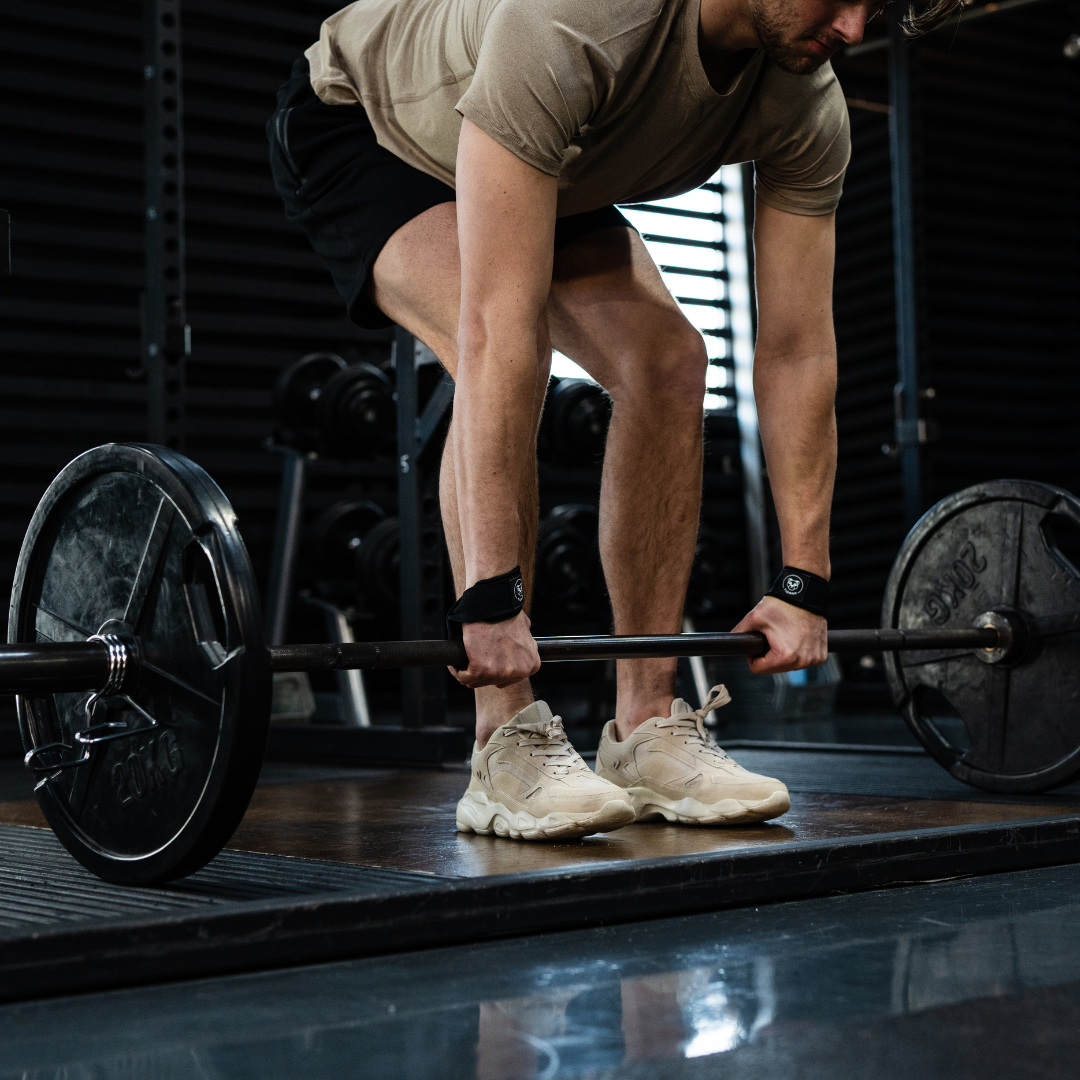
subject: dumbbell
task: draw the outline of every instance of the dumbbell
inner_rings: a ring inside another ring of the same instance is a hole
[[[551,462],[570,467],[596,464],[603,458],[611,412],[611,399],[603,388],[588,379],[551,379],[542,422],[542,439]]]
[[[331,453],[345,459],[356,458],[392,451],[396,425],[396,410],[394,385],[387,375],[374,365],[360,361],[333,375],[322,388],[316,411],[317,424],[321,435]]]
[[[400,526],[397,517],[389,517],[374,526],[354,552],[351,565],[352,578],[368,607],[382,615],[384,620],[394,624],[398,617],[400,598]]]
[[[307,541],[307,551],[313,576],[337,590],[344,588],[359,594],[358,598],[365,607],[381,613],[396,612],[400,596],[400,529],[397,517],[387,517],[383,509],[373,502],[362,500],[345,500],[331,506],[318,517],[309,530]]]
[[[385,511],[373,502],[365,500],[344,500],[332,505],[317,518],[308,531],[306,547],[309,565],[316,578],[337,581],[351,581],[354,575],[354,566],[358,551],[373,529],[386,519]]]
[[[306,355],[282,371],[275,384],[273,395],[274,408],[280,427],[279,438],[286,444],[309,450],[318,448],[331,455],[347,459],[367,456],[391,449],[397,420],[393,382],[378,368],[364,361],[350,365],[335,353],[318,352]]]
[[[318,439],[317,408],[323,389],[331,378],[347,368],[346,360],[333,352],[313,352],[302,357],[281,371],[275,383],[273,391],[273,408],[281,429],[280,436],[283,442],[303,448],[313,448]]]
[[[539,525],[538,532],[534,597],[539,608],[559,612],[584,613],[596,607],[603,594],[603,571],[600,563],[598,543],[598,509],[591,504],[564,504],[554,508]]]

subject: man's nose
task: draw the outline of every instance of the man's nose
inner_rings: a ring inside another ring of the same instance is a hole
[[[843,39],[846,45],[856,44],[862,40],[867,19],[867,6],[861,3],[844,6],[830,24],[830,28],[835,34]]]

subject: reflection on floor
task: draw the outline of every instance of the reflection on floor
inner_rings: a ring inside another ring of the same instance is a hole
[[[0,1008],[0,1080],[52,1080],[56,1077],[291,1080],[355,1076],[417,1080],[521,1080],[713,1078],[823,1080],[1072,1076],[1080,1034],[1080,866],[1070,866],[463,947],[11,1006]]]

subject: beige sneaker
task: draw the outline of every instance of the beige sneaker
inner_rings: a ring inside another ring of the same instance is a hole
[[[482,750],[474,746],[471,781],[456,810],[457,831],[531,840],[565,839],[614,830],[634,822],[635,814],[629,794],[593,773],[567,739],[561,721],[542,700],[529,705],[496,731]]]
[[[748,772],[717,746],[703,724],[709,712],[731,701],[725,686],[714,686],[702,708],[694,711],[682,698],[673,700],[670,718],[653,717],[640,726],[625,741],[618,741],[614,720],[605,725],[597,755],[596,774],[627,790],[639,821],[658,818],[689,824],[729,824],[768,820],[784,814],[790,807],[788,791],[781,781]]]

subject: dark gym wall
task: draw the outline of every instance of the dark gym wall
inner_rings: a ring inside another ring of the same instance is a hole
[[[1077,228],[1080,204],[1080,64],[1063,56],[1064,41],[1080,28],[1078,6],[1049,1],[937,31],[914,45],[914,169],[920,388],[934,393],[922,402],[922,416],[940,425],[938,437],[923,447],[923,509],[958,488],[996,477],[1036,478],[1080,492],[1080,460],[1075,445],[1080,386],[1077,315],[1080,290]],[[875,625],[885,581],[903,534],[899,465],[880,451],[894,439],[892,389],[896,380],[888,139],[886,50],[833,61],[851,108],[853,156],[838,217],[835,313],[840,363],[838,410],[840,453],[833,531],[834,625]]]
[[[0,280],[0,595],[8,595],[21,540],[34,507],[53,476],[75,455],[101,442],[147,438],[146,386],[140,362],[143,255],[143,9],[139,0],[0,0],[0,205],[12,214],[13,274]],[[188,313],[193,332],[186,387],[186,451],[216,478],[235,505],[261,581],[266,577],[281,461],[262,447],[271,432],[270,385],[279,366],[312,349],[335,349],[349,360],[387,358],[389,333],[364,334],[346,321],[338,295],[298,229],[286,221],[270,181],[263,127],[293,61],[317,36],[321,20],[339,6],[336,2],[182,0],[187,167]],[[311,481],[313,504],[328,503],[342,486],[373,474],[377,483],[388,466],[320,465]],[[9,722],[0,717],[0,741],[8,750]]]
[[[39,497],[54,474],[76,454],[103,441],[146,438],[145,384],[139,363],[143,228],[142,4],[137,0],[1,0],[0,5],[0,206],[12,211],[14,273],[0,285],[0,385],[4,394],[0,441],[0,590],[7,594],[23,532]],[[347,322],[338,295],[298,229],[286,221],[270,181],[263,125],[273,109],[275,91],[336,2],[182,0],[186,157],[188,310],[193,344],[187,375],[186,451],[218,480],[236,507],[261,578],[267,565],[281,461],[261,446],[271,431],[270,386],[279,366],[312,349],[334,349],[349,359],[386,359],[388,333],[365,334]],[[315,499],[326,471],[332,487],[364,469],[329,467],[314,478]]]
[[[211,472],[236,507],[262,583],[268,563],[281,465],[279,456],[262,448],[271,430],[270,388],[279,368],[307,352],[331,349],[350,361],[384,362],[389,356],[390,331],[361,331],[346,319],[343,303],[300,229],[286,220],[269,174],[264,124],[274,108],[276,91],[298,57],[317,38],[321,21],[341,6],[336,0],[260,0],[252,3],[182,0],[186,147],[187,297],[194,347],[188,363],[187,453]],[[371,478],[380,483],[391,470],[383,465],[321,463],[312,473],[312,503],[321,507],[346,484]]]
[[[889,164],[888,118],[885,113],[860,107],[849,109],[854,150],[837,216],[837,243],[834,314],[839,360],[837,406],[839,449],[832,526],[833,572],[830,620],[838,627],[876,626],[886,578],[903,534],[899,467],[880,449],[894,437],[893,385],[896,381],[896,358]],[[875,98],[856,98],[873,104]],[[883,88],[877,101],[885,100]]]
[[[0,387],[4,392],[0,449],[0,591],[7,594],[26,524],[47,483],[77,453],[105,441],[146,439],[146,388],[140,358],[143,275],[143,5],[141,0],[0,0],[0,205],[13,213],[14,273],[0,285]],[[298,228],[286,221],[269,176],[264,128],[278,87],[339,0],[181,0],[185,157],[187,312],[193,335],[186,377],[185,451],[218,480],[235,507],[262,586],[268,567],[282,461],[262,445],[273,430],[269,390],[280,368],[308,351],[332,349],[351,361],[388,359],[390,332],[362,332],[347,322],[339,296]],[[730,416],[714,422],[704,511],[716,542],[710,564],[733,580],[703,591],[697,614],[704,624],[729,626],[742,614],[745,553],[737,441]],[[307,519],[346,496],[372,498],[392,514],[396,509],[395,474],[391,460],[344,463],[321,458],[310,471]],[[544,506],[595,497],[599,469],[560,470],[545,465]],[[321,633],[319,621],[301,605],[294,605],[301,636]],[[565,619],[542,617],[557,631]],[[602,615],[592,629],[608,628]]]
[[[976,21],[951,40],[951,34],[933,36],[920,48],[921,188],[924,340],[922,358],[923,385],[936,391],[925,412],[940,423],[940,437],[927,454],[924,482],[928,504],[956,489],[995,476],[1017,476],[1047,481],[1080,493],[1080,458],[1076,445],[1080,407],[1080,62],[1062,55],[1067,37],[1080,31],[1080,4],[1049,3]]]
[[[1077,404],[1078,65],[1062,56],[1062,43],[1080,22],[1076,8],[1057,0],[938,32],[916,46],[916,172],[922,385],[935,391],[923,414],[941,425],[940,439],[924,448],[924,505],[965,484],[1000,475],[1024,475],[1080,490],[1073,434]],[[0,385],[4,393],[0,439],[0,589],[7,590],[26,523],[45,485],[73,455],[104,440],[145,438],[145,389],[139,368],[142,261],[142,26],[139,0],[0,0],[0,204],[13,213],[14,274],[0,285]],[[265,572],[277,493],[278,459],[261,448],[270,431],[269,386],[280,365],[313,348],[333,348],[351,360],[386,358],[387,335],[362,333],[345,321],[339,298],[298,230],[285,221],[268,177],[263,129],[277,86],[338,1],[262,0],[252,3],[182,0],[187,156],[188,308],[194,334],[187,393],[187,451],[213,473],[237,507],[261,577]],[[833,533],[835,625],[874,624],[890,562],[903,536],[898,467],[879,448],[892,440],[892,390],[895,374],[887,115],[853,106],[854,155],[838,220],[836,318],[840,357],[840,457]],[[337,498],[350,483],[394,494],[392,474],[383,463],[342,465],[321,461],[312,479],[312,513]],[[884,50],[834,63],[848,97],[881,105],[888,100]],[[726,490],[715,514],[727,519],[731,494]]]

